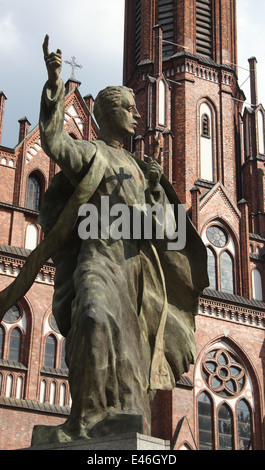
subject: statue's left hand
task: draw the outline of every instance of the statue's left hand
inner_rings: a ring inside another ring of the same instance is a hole
[[[150,156],[148,160],[147,175],[149,183],[151,189],[153,189],[159,184],[161,177],[162,173],[162,169],[160,165],[154,160],[153,160]]]

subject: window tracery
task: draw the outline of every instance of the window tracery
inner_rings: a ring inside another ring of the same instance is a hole
[[[245,365],[235,351],[224,342],[220,342],[211,348],[202,358],[198,364],[196,374],[198,418],[198,441],[200,450],[248,450],[253,448],[253,415],[254,397],[251,392],[252,388],[250,377]]]
[[[220,224],[216,224],[209,225],[203,237],[207,250],[208,264],[209,288],[215,290],[219,290],[226,293],[234,294],[235,290],[235,248],[231,237],[227,231]]]

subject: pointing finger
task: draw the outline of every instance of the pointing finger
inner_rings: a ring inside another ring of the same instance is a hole
[[[49,40],[49,35],[46,35],[44,41],[43,45],[43,49],[44,57],[46,58],[49,54],[48,46]]]

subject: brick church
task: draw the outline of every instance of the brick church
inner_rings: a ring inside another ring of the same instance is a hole
[[[170,440],[173,450],[265,450],[264,412],[265,326],[265,171],[264,108],[258,101],[257,78],[257,60],[253,56],[249,60],[251,103],[247,104],[238,83],[236,9],[236,0],[125,0],[124,66],[123,83],[134,90],[137,106],[141,116],[135,138],[125,144],[141,160],[156,152],[165,175],[173,185],[207,248],[208,260],[209,287],[202,294],[196,319],[197,361],[182,377],[172,392],[158,392],[152,404],[152,436]],[[60,335],[52,311],[53,278],[56,270],[50,259],[42,268],[28,294],[6,313],[0,327],[0,449],[18,449],[30,446],[32,428],[36,424],[59,424],[65,421],[71,406],[71,400],[64,357],[64,337]],[[19,120],[18,142],[14,148],[0,147],[0,290],[15,278],[31,252],[43,237],[38,221],[39,209],[45,193],[58,168],[44,153],[40,146],[38,125],[31,130],[29,120],[25,117]],[[80,95],[80,82],[71,77],[65,85],[65,129],[75,139],[95,140],[98,128],[93,115],[93,97]],[[0,94],[0,135],[1,139],[6,97],[3,90]]]

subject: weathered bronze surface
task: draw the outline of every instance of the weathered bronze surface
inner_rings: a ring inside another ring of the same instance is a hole
[[[45,233],[45,239],[30,256],[21,276],[8,288],[0,294],[1,316],[30,287],[40,267],[49,257],[53,258],[56,268],[53,304],[53,312],[60,330],[66,338],[66,360],[69,370],[69,381],[72,400],[71,415],[61,427],[37,426],[33,429],[32,445],[69,441],[74,439],[89,438],[132,431],[150,433],[150,403],[157,389],[173,389],[176,382],[194,361],[196,354],[194,331],[199,295],[208,284],[205,246],[187,217],[186,222],[187,239],[185,248],[179,251],[168,251],[166,239],[118,239],[111,238],[79,239],[77,227],[79,205],[89,202],[99,209],[103,195],[109,197],[110,205],[123,204],[130,208],[135,204],[174,204],[176,221],[179,201],[174,189],[162,174],[157,161],[142,162],[122,148],[123,137],[134,134],[139,116],[132,91],[125,87],[110,87],[100,92],[95,102],[95,116],[100,127],[100,134],[96,142],[75,141],[63,130],[65,89],[63,81],[60,77],[62,58],[60,49],[50,55],[46,36],[43,47],[48,74],[48,80],[43,89],[39,122],[42,148],[61,168],[47,191],[39,219]]]

